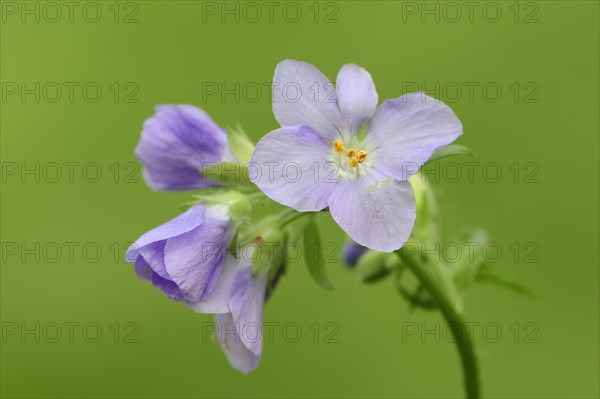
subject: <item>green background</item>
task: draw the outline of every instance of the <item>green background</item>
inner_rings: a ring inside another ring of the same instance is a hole
[[[456,183],[442,177],[436,184],[446,240],[465,224],[485,227],[504,252],[496,267],[529,286],[538,296],[533,301],[485,284],[473,288],[466,299],[468,319],[480,324],[475,337],[480,358],[484,396],[491,398],[590,398],[599,396],[598,194],[599,4],[591,1],[495,2],[503,14],[496,24],[481,15],[486,2],[479,3],[470,21],[465,2],[455,2],[464,14],[454,23],[455,11],[442,2],[414,3],[419,9],[440,7],[439,23],[434,15],[406,15],[406,2],[346,1],[316,4],[321,12],[314,23],[314,2],[296,2],[304,14],[297,24],[284,20],[280,2],[270,23],[265,15],[257,23],[211,16],[203,23],[203,3],[191,1],[145,1],[117,3],[119,23],[114,23],[114,1],[97,2],[103,13],[99,23],[87,22],[80,13],[86,2],[79,2],[72,23],[65,14],[57,23],[4,13],[1,29],[1,77],[4,91],[16,84],[79,82],[71,103],[66,93],[54,104],[49,91],[36,102],[34,96],[8,95],[1,103],[1,154],[3,165],[33,168],[51,163],[80,162],[70,183],[65,166],[58,182],[52,183],[49,169],[39,177],[4,174],[1,195],[1,242],[48,249],[41,259],[3,253],[1,272],[1,315],[3,326],[48,327],[37,344],[34,335],[2,335],[1,358],[1,397],[387,397],[461,397],[461,372],[454,346],[443,337],[403,335],[403,326],[434,329],[441,318],[435,313],[412,311],[395,291],[391,279],[375,285],[359,285],[354,274],[337,263],[327,266],[336,291],[324,291],[311,280],[302,262],[294,263],[266,308],[265,321],[300,324],[303,333],[299,343],[286,342],[279,329],[272,343],[266,343],[260,367],[247,377],[232,370],[218,345],[202,341],[202,325],[213,317],[194,314],[137,279],[130,265],[121,262],[124,246],[149,229],[173,217],[190,193],[152,193],[130,164],[143,121],[159,103],[191,103],[206,109],[222,127],[241,123],[254,140],[276,127],[265,85],[258,102],[251,96],[204,96],[203,82],[229,85],[270,82],[276,64],[287,57],[312,62],[332,79],[343,64],[352,61],[371,71],[381,100],[401,95],[411,82],[425,82],[431,91],[437,82],[448,90],[430,94],[447,101],[464,123],[464,135],[459,141],[477,152],[477,162],[499,164],[503,175],[496,183],[486,181],[479,166],[471,182],[464,174]],[[322,236],[342,246],[346,237],[328,215],[321,215]],[[48,342],[54,335],[47,325],[80,322],[70,343],[64,326],[58,343]],[[88,82],[97,82],[104,91],[95,104],[83,99],[80,88]],[[537,245],[536,263],[526,263],[525,251],[514,260],[513,243]],[[97,343],[86,342],[80,329],[87,323],[99,323],[103,334]],[[96,184],[84,181],[81,167],[96,162],[103,174]],[[324,324],[337,323],[336,343],[324,343]],[[492,322],[503,330],[495,344],[481,329]],[[137,324],[136,343],[124,343],[127,321]],[[65,250],[55,263],[49,244],[57,243]],[[481,88],[490,83],[503,89],[497,101],[492,88],[486,95]],[[535,326],[534,342],[524,342],[528,324]],[[137,102],[124,102],[132,87],[138,87]],[[321,334],[316,344],[310,326],[319,322]],[[121,90],[115,103],[110,86],[116,81]],[[70,260],[65,245],[79,243]],[[525,180],[532,162],[536,183]],[[464,88],[456,101],[452,81]],[[114,344],[113,323],[119,323],[120,336]],[[95,263],[94,244],[84,245],[95,242],[103,251]],[[470,99],[465,82],[477,84]],[[132,11],[137,23],[122,23]],[[336,23],[322,22],[333,11]],[[513,329],[516,322],[520,333],[516,343]],[[121,173],[115,183],[113,163]],[[514,179],[514,162],[522,173]]]

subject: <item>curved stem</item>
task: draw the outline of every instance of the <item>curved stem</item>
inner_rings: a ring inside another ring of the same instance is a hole
[[[457,309],[447,291],[425,266],[420,260],[400,250],[399,254],[407,267],[411,270],[429,292],[438,306],[452,330],[460,357],[464,374],[464,382],[467,398],[472,399],[476,399],[480,397],[480,392],[478,366],[473,344],[468,327],[461,313]]]

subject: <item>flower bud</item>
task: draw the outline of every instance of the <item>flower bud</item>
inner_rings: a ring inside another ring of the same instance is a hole
[[[349,241],[346,245],[344,249],[343,259],[346,266],[351,268],[355,267],[359,260],[367,250],[367,248],[353,241]]]
[[[211,164],[233,160],[228,145],[226,132],[214,122],[210,116],[201,109],[190,105],[162,105],[156,107],[156,111],[153,116],[146,120],[135,153],[143,165],[143,177],[150,188],[157,191],[174,191],[200,189],[219,186],[197,172]]]
[[[285,237],[278,223],[278,219],[274,216],[270,216],[265,218],[253,229],[249,233],[252,241],[252,245],[256,245],[255,255],[252,262],[252,273],[256,275],[281,265],[283,261],[283,252],[285,245]]]
[[[400,266],[401,263],[399,257],[394,253],[386,253],[372,250],[368,250],[359,260],[357,264],[357,272],[359,280],[364,283],[368,283],[377,281],[385,277],[394,269]]]

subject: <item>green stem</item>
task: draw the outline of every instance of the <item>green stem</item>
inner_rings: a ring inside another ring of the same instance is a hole
[[[447,291],[425,266],[420,260],[400,250],[398,253],[406,265],[427,289],[438,306],[452,330],[460,357],[464,374],[464,383],[468,399],[476,399],[480,397],[479,375],[478,371],[477,360],[469,330],[462,315],[457,309]]]

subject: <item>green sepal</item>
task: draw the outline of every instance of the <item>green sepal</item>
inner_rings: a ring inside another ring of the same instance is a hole
[[[333,285],[328,278],[325,272],[325,265],[320,236],[315,220],[313,219],[307,224],[303,235],[305,259],[309,272],[313,279],[322,287],[329,290],[333,290]]]
[[[228,214],[237,227],[247,220],[252,209],[251,204],[246,195],[235,191],[208,191],[205,193],[202,192],[193,196],[198,199],[198,203],[202,203],[208,205],[219,206],[223,206],[227,207]]]
[[[218,163],[212,164],[200,170],[200,173],[205,177],[216,182],[229,185],[250,184],[248,166],[238,162],[222,162]]]
[[[230,254],[236,258],[238,257],[238,239],[239,233],[237,230],[229,246],[228,251]]]
[[[228,143],[232,153],[244,164],[247,164],[250,160],[255,147],[253,143],[249,138],[243,129],[237,124],[236,127],[227,129],[227,135]]]

